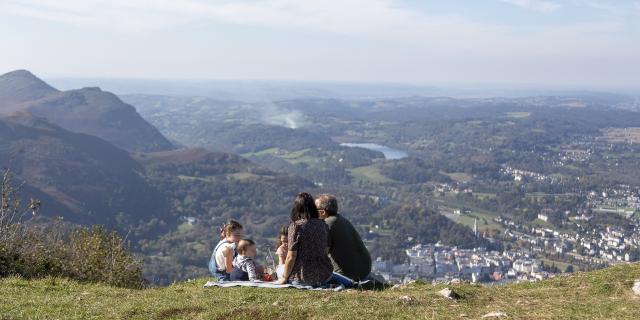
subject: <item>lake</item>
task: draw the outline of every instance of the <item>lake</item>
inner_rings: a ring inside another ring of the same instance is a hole
[[[382,152],[387,160],[393,160],[400,159],[404,158],[408,156],[407,152],[400,150],[391,148],[386,146],[373,143],[342,143],[339,145],[349,147],[358,147],[370,150]]]

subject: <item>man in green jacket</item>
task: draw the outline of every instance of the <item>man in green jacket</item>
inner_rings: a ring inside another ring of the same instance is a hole
[[[330,258],[334,268],[334,272],[339,273],[355,281],[360,281],[366,278],[370,274],[372,264],[370,255],[361,238],[357,231],[349,221],[338,213],[338,205],[335,196],[327,194],[320,194],[315,201],[319,213],[319,217],[324,220],[329,227],[328,245]]]

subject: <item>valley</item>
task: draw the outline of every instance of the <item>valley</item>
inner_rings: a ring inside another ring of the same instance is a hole
[[[491,250],[513,250],[516,256],[532,262],[543,275],[563,271],[567,265],[585,270],[623,261],[634,261],[638,255],[637,214],[640,209],[637,192],[640,180],[635,168],[640,166],[637,155],[640,149],[629,140],[616,137],[633,134],[633,125],[640,122],[640,114],[618,107],[620,101],[604,101],[600,99],[551,97],[495,99],[410,98],[387,100],[352,100],[302,99],[263,103],[220,102],[209,98],[184,98],[177,104],[174,98],[137,95],[123,98],[137,105],[141,113],[166,135],[185,145],[209,147],[222,146],[274,171],[298,175],[313,182],[316,192],[335,192],[344,204],[341,210],[358,224],[375,256],[399,267],[406,263],[405,251],[413,245],[440,241],[466,248],[487,247]],[[385,211],[398,205],[436,213],[468,231],[463,235],[444,234],[425,242],[428,234],[436,231],[427,226],[413,231],[399,214],[385,216]],[[220,116],[241,113],[260,115],[265,109],[276,110],[278,114],[293,121],[274,123],[266,115],[244,118]],[[396,273],[383,268],[379,271],[398,281],[407,276],[407,271]],[[619,245],[608,245],[607,240],[615,230],[619,230]],[[373,200],[370,204],[351,203],[346,199],[354,197]],[[592,197],[612,188],[617,196]],[[166,120],[178,118],[178,125],[164,126]],[[538,231],[566,236],[540,236]],[[528,231],[518,236],[513,233],[520,228]],[[485,269],[507,271],[488,264]],[[193,109],[198,110],[196,118],[188,113]],[[446,279],[448,272],[437,274]],[[283,140],[281,132],[290,132]]]
[[[132,94],[117,96],[94,87],[60,92],[26,71],[17,71],[0,76],[0,132],[0,162],[22,181],[24,196],[43,200],[41,214],[29,223],[46,224],[60,215],[67,224],[101,224],[126,236],[131,248],[144,260],[145,278],[158,285],[207,275],[206,265],[221,224],[229,218],[240,220],[263,254],[274,247],[278,228],[287,223],[292,198],[300,191],[337,194],[341,212],[353,222],[377,262],[378,270],[390,280],[401,281],[426,276],[412,270],[419,266],[407,253],[417,246],[487,251],[485,264],[452,260],[455,267],[422,261],[424,268],[436,270],[429,278],[447,279],[458,273],[471,279],[473,273],[505,273],[512,267],[490,263],[498,253],[507,255],[511,261],[536,266],[536,271],[549,277],[566,269],[587,270],[625,261],[635,261],[640,257],[638,231],[640,203],[639,148],[633,139],[640,113],[628,109],[626,97],[594,96],[459,99],[436,97],[354,99],[304,98],[273,101],[238,101],[199,97]],[[448,253],[429,249],[435,256]]]

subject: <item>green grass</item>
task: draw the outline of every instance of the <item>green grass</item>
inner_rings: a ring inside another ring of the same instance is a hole
[[[470,175],[466,173],[460,172],[456,172],[452,173],[440,172],[443,174],[448,176],[452,179],[458,182],[469,182],[473,180],[473,177]]]
[[[477,319],[490,312],[499,311],[507,314],[508,319],[640,319],[640,297],[634,296],[630,289],[635,279],[640,279],[640,264],[617,266],[588,273],[578,273],[541,282],[489,287],[465,284],[448,286],[462,297],[456,302],[440,297],[437,293],[444,285],[413,284],[380,292],[365,291],[317,292],[291,289],[281,290],[251,288],[201,288],[206,279],[177,284],[164,288],[137,290],[116,288],[98,284],[80,284],[73,281],[51,278],[30,281],[18,278],[0,279],[0,319],[46,318],[51,319],[298,319]]]
[[[378,167],[374,165],[359,167],[348,170],[355,179],[367,182],[380,183],[390,183],[395,182],[394,180],[389,178],[382,175]]]
[[[545,221],[537,218],[530,222],[530,226],[534,227],[543,228],[549,228],[554,229],[554,225],[547,221]]]
[[[525,197],[529,199],[536,199],[548,197],[553,197],[554,199],[558,199],[574,197],[577,195],[574,193],[560,193],[556,194],[537,192],[526,193]]]
[[[250,152],[242,154],[240,155],[244,157],[258,156],[270,154],[272,154],[272,155],[279,151],[280,149],[276,147],[272,148],[270,148],[262,150],[255,152]]]
[[[473,228],[475,222],[475,218],[477,218],[478,227],[478,231],[480,232],[492,230],[502,231],[504,228],[499,224],[493,221],[494,216],[487,214],[473,212],[473,213],[467,215],[465,214],[461,215],[451,214],[445,214],[444,216],[457,223]],[[485,226],[483,219],[484,219],[488,222]]]
[[[304,150],[292,151],[294,152],[289,152],[280,156],[281,158],[289,160],[293,160],[298,159],[304,157],[306,152],[310,150],[311,149],[302,149]]]
[[[636,212],[635,208],[629,207],[621,207],[603,206],[599,206],[593,209],[597,212],[609,213],[618,214],[625,217],[632,217]]]
[[[467,208],[473,212],[470,214],[457,215],[452,213],[450,214],[444,214],[444,216],[457,223],[473,228],[474,222],[474,218],[478,218],[478,228],[479,232],[492,230],[503,231],[504,227],[500,224],[492,220],[499,215],[482,209],[466,203],[459,202],[454,193],[450,192],[446,193],[444,197],[440,197],[434,198],[434,201],[441,203],[452,210],[454,209]],[[493,194],[474,193],[474,196],[479,195],[489,197]],[[483,219],[486,219],[488,225],[485,225]]]
[[[246,172],[239,172],[231,174],[230,174],[227,176],[237,180],[255,180],[259,178],[260,176],[257,175],[252,173]]]
[[[507,112],[506,115],[507,117],[512,118],[526,118],[530,116],[532,114],[529,112]]]
[[[178,175],[177,178],[183,181],[196,181],[209,182],[213,179],[210,177],[198,177],[182,175]]]
[[[185,181],[194,181],[209,182],[213,182],[217,181],[216,179],[226,178],[230,178],[243,181],[250,180],[258,180],[261,176],[252,173],[246,172],[237,172],[235,173],[227,174],[223,174],[215,176],[206,176],[198,177],[183,175],[177,175],[178,179]]]
[[[312,155],[305,154],[312,149],[304,149],[285,153],[282,149],[278,148],[270,148],[260,151],[241,154],[245,157],[260,156],[269,154],[284,160],[292,164],[296,164],[303,163],[314,166],[318,162],[318,158],[317,158]]]
[[[497,195],[494,193],[481,193],[475,192],[473,193],[474,197],[475,197],[481,200],[495,199]]]

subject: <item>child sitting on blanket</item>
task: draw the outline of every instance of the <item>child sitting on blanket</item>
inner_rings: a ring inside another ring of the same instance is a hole
[[[277,248],[277,249],[276,253],[279,259],[279,265],[283,265],[285,262],[288,250],[288,226],[283,226],[280,230],[278,237]]]
[[[276,256],[278,256],[278,265],[276,269],[276,273],[279,278],[284,270],[284,266],[288,250],[288,226],[283,226],[280,230],[278,235]]]
[[[233,261],[233,270],[230,277],[230,281],[247,281],[262,280],[263,278],[264,267],[258,264],[254,260],[255,255],[256,257],[257,251],[256,246],[254,241],[250,239],[244,239],[239,241],[236,249],[238,254]]]

